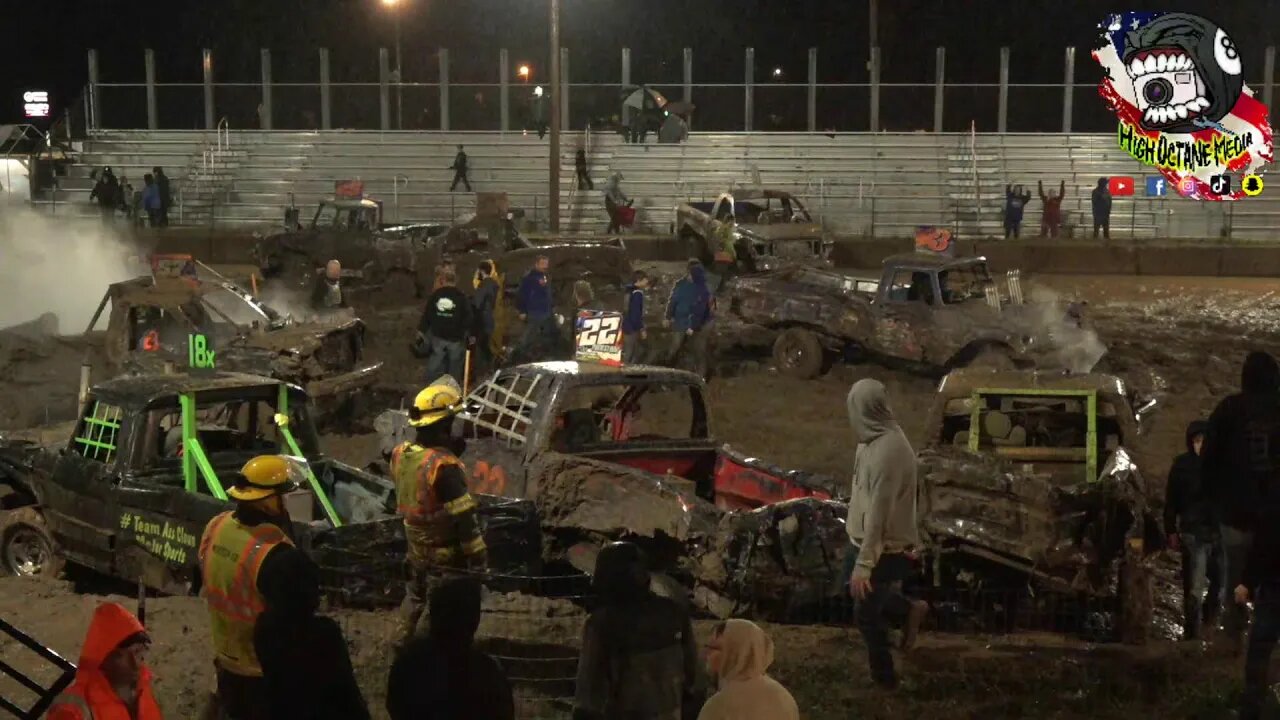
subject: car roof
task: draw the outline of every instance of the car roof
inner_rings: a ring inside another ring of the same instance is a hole
[[[575,361],[548,361],[522,365],[506,370],[527,375],[588,377],[606,382],[614,379],[641,379],[666,380],[689,384],[702,384],[701,378],[692,372],[666,367],[647,365],[634,365],[618,366],[595,362]]]
[[[210,373],[179,372],[170,374],[142,374],[121,376],[108,380],[93,387],[92,394],[95,399],[122,407],[143,408],[161,399],[191,392],[197,393],[210,391],[243,390],[267,387],[277,388],[288,383],[272,378],[240,373],[215,371]],[[289,386],[300,393],[302,388]]]
[[[986,262],[985,256],[953,257],[939,254],[918,252],[920,253],[903,253],[889,256],[884,259],[883,266],[892,266],[909,270],[932,271],[966,267]]]
[[[201,281],[184,278],[167,278],[159,282],[150,276],[141,276],[130,280],[109,284],[109,293],[114,298],[131,298],[136,301],[145,298],[147,302],[175,301],[182,303],[207,292],[213,287]]]

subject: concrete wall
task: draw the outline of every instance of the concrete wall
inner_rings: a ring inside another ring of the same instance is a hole
[[[909,237],[915,225],[948,225],[963,239],[1000,235],[1004,188],[1007,183],[1054,186],[1066,181],[1068,223],[1089,225],[1089,194],[1100,176],[1131,175],[1138,180],[1138,196],[1114,199],[1112,237],[1279,240],[1280,190],[1236,203],[1201,203],[1176,197],[1146,198],[1144,177],[1155,174],[1120,151],[1111,135],[872,133],[826,135],[773,133],[694,134],[684,145],[627,145],[613,135],[571,133],[561,143],[562,230],[595,234],[605,226],[600,190],[610,172],[624,173],[623,191],[636,199],[638,232],[670,233],[674,206],[685,199],[710,199],[732,186],[750,186],[757,177],[763,184],[795,192],[837,233],[873,237]],[[178,180],[183,222],[238,227],[278,224],[290,199],[307,209],[332,191],[334,180],[361,178],[368,193],[386,202],[390,219],[448,220],[474,211],[473,195],[449,191],[456,144],[467,146],[474,189],[503,191],[538,224],[547,217],[547,142],[522,133],[359,132],[230,132],[229,146],[219,146],[213,133],[170,131],[114,131],[96,134],[85,146],[81,164],[70,172],[57,199],[87,209],[90,168],[109,164],[140,186],[142,173],[159,164]],[[583,142],[589,149],[595,192],[575,189],[573,156]],[[1037,233],[1041,203],[1033,198],[1024,218],[1024,236]]]

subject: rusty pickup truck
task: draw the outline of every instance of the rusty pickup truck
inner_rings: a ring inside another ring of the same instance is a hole
[[[679,205],[675,213],[675,228],[687,251],[688,257],[699,259],[710,266],[719,243],[717,237],[727,223],[732,225],[739,270],[746,272],[766,271],[785,263],[801,262],[821,266],[831,266],[830,258],[834,243],[821,224],[814,222],[808,211],[799,199],[784,191],[767,189],[763,190],[740,190],[722,194],[714,202],[690,202]]]

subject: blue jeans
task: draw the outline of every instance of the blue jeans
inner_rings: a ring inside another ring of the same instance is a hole
[[[1221,541],[1184,532],[1180,537],[1182,559],[1184,602],[1184,638],[1195,639],[1199,637],[1201,625],[1207,618],[1217,618],[1228,596],[1225,555]]]
[[[524,330],[516,349],[519,362],[534,362],[548,359],[554,355],[562,341],[555,319],[554,314],[545,317],[537,318],[531,316],[527,317]]]
[[[428,336],[429,352],[426,363],[427,369],[427,383],[432,383],[443,375],[450,375],[460,386],[464,383],[466,354],[466,347],[462,342],[445,340],[435,336]]]
[[[1244,689],[1241,697],[1240,720],[1256,720],[1260,717],[1268,687],[1270,661],[1280,635],[1280,584],[1265,584],[1257,590],[1254,599],[1254,620],[1248,639],[1244,678]]]
[[[911,604],[902,592],[902,584],[911,571],[911,560],[904,553],[887,553],[881,555],[871,574],[871,590],[865,598],[855,601],[855,621],[868,648],[868,659],[871,678],[878,684],[885,687],[897,687],[897,678],[890,648],[889,636],[890,622],[901,624],[907,616]],[[855,546],[846,554],[844,579],[846,587],[856,565],[858,552]]]

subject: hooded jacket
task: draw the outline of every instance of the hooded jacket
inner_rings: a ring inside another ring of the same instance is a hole
[[[1280,367],[1269,353],[1254,351],[1246,358],[1242,371],[1241,392],[1223,399],[1209,417],[1202,454],[1204,488],[1207,499],[1224,523],[1241,530],[1253,530],[1261,504],[1277,504],[1276,492],[1268,487],[1280,479]]]
[[[1109,190],[1107,178],[1100,178],[1095,188],[1091,194],[1091,208],[1093,217],[1097,220],[1104,220],[1109,219],[1112,205],[1112,196]]]
[[[1026,205],[1031,199],[1030,191],[1016,192],[1012,185],[1006,185],[1005,222],[1011,225],[1021,223],[1023,219],[1024,209]]]
[[[108,656],[127,639],[144,632],[144,628],[135,616],[119,604],[107,602],[99,605],[95,611],[83,644],[74,682],[52,706],[47,716],[48,720],[160,720],[162,716],[151,687],[152,675],[150,669],[144,666],[141,670],[136,688],[136,718],[132,717],[128,708],[116,693],[101,668]],[[86,716],[81,709],[81,703],[68,696],[78,698],[93,716]]]
[[[666,316],[670,321],[674,331],[681,333],[691,329],[696,331],[701,329],[711,320],[711,295],[706,283],[705,269],[698,264],[690,269],[689,276],[678,281],[672,291],[666,310]]]
[[[1203,493],[1201,456],[1195,452],[1193,443],[1196,437],[1204,435],[1207,423],[1201,419],[1189,423],[1186,432],[1186,452],[1175,457],[1168,479],[1164,517],[1165,533],[1184,533],[1202,537],[1212,538],[1218,535],[1216,518]]]
[[[698,716],[698,720],[800,720],[798,706],[790,693],[766,673],[773,660],[773,644],[771,638],[753,622],[741,619],[729,619],[720,637],[721,651],[718,692],[710,698]]]
[[[868,577],[883,553],[903,552],[919,543],[916,519],[917,495],[917,461],[913,450],[890,409],[884,385],[874,379],[863,379],[853,385],[847,399],[847,408],[857,444],[852,491],[846,527],[851,540],[860,548],[854,573],[856,577]]]

